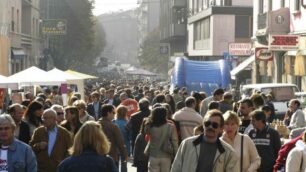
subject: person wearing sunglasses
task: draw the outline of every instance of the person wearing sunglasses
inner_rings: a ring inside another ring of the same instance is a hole
[[[61,124],[61,123],[64,119],[64,110],[63,106],[56,104],[55,104],[51,106],[51,110],[52,108],[55,112],[56,110],[57,117],[56,118],[57,124]]]
[[[0,115],[0,147],[0,171],[14,172],[17,171],[25,171],[32,172],[37,171],[37,163],[34,152],[32,151],[31,147],[15,138],[14,135],[14,131],[16,127],[16,125],[13,119],[10,115],[6,114],[1,114],[3,115]]]
[[[174,160],[172,167],[171,172],[186,172],[184,171],[193,172],[197,172],[201,171],[210,172],[235,172],[239,171],[238,161],[237,156],[232,147],[223,141],[218,138],[223,132],[224,119],[221,112],[218,110],[209,110],[205,115],[203,122],[204,130],[203,134],[202,134],[185,139],[181,144]]]

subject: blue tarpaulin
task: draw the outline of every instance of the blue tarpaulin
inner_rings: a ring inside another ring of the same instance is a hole
[[[177,86],[179,88],[183,87],[187,87],[187,91],[204,91],[207,95],[211,95],[214,89],[218,88],[222,88],[227,89],[230,84],[230,66],[227,60],[209,61],[193,61],[185,58],[179,57],[176,58],[174,68],[172,73],[171,82],[171,87],[173,88]]]

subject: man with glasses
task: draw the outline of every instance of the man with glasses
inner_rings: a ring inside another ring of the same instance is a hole
[[[224,119],[221,112],[217,110],[212,110],[207,112],[203,120],[204,132],[203,134],[185,139],[181,144],[178,151],[173,163],[172,167],[171,172],[186,172],[184,171],[193,172],[198,172],[202,171],[209,172],[223,172],[227,171],[230,172],[239,171],[238,162],[237,156],[232,148],[227,144],[223,141],[219,139],[219,137],[223,131]]]
[[[250,117],[251,115],[251,121],[254,127],[255,128],[250,130],[249,134],[248,134],[253,141],[261,158],[261,164],[259,169],[257,170],[260,172],[269,172],[273,171],[273,165],[274,165],[280,149],[281,145],[280,137],[277,131],[271,128],[267,125],[266,124],[266,117],[263,111],[256,110],[252,112],[251,111]]]
[[[52,105],[51,109],[52,109],[56,112],[57,116],[56,120],[57,122],[57,124],[61,124],[61,123],[64,119],[64,111],[63,106],[56,104],[54,105]]]
[[[32,172],[37,171],[37,162],[34,153],[31,148],[31,147],[15,138],[14,135],[14,131],[16,127],[16,125],[14,121],[10,115],[6,114],[2,114],[1,116],[0,114],[0,140],[1,144],[0,149],[0,171],[3,172],[25,171]]]

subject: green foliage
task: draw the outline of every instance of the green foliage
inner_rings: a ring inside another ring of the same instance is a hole
[[[50,18],[59,19],[67,19],[67,34],[62,36],[56,36],[50,37],[50,45],[51,53],[55,66],[61,69],[69,69],[67,68],[76,69],[82,71],[88,71],[92,70],[95,60],[100,54],[102,52],[105,45],[105,34],[101,24],[97,23],[97,21],[94,17],[92,13],[93,5],[94,2],[91,0],[54,0],[53,8],[50,8]]]
[[[160,33],[158,29],[156,29],[149,34],[143,44],[142,48],[142,52],[138,57],[141,66],[152,71],[162,74],[167,74],[168,68],[168,54],[160,54],[160,44],[159,35]]]

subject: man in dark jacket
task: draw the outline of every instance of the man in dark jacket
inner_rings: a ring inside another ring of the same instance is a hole
[[[8,110],[8,112],[12,117],[16,124],[16,129],[15,127],[14,133],[15,137],[21,141],[28,144],[31,138],[30,133],[29,125],[26,122],[22,121],[23,111],[23,106],[17,103],[12,105],[11,105]]]
[[[102,113],[101,112],[102,118],[98,120],[101,125],[103,131],[109,140],[111,144],[109,155],[112,157],[118,168],[119,166],[119,155],[121,158],[121,169],[126,168],[126,163],[128,156],[128,154],[124,143],[124,139],[122,135],[118,126],[111,122],[114,118],[115,112],[115,107],[112,105],[103,105],[101,109]]]
[[[134,150],[134,145],[136,138],[139,133],[140,129],[143,119],[149,116],[150,115],[149,102],[146,98],[144,98],[139,101],[139,107],[140,111],[133,114],[132,115],[130,120],[127,125],[128,129],[132,130],[131,131],[132,139],[132,150]]]
[[[251,129],[249,133],[250,138],[252,139],[254,143],[261,158],[261,164],[259,170],[258,168],[258,172],[269,172],[273,171],[273,165],[275,164],[281,145],[280,137],[277,131],[271,128],[267,125],[266,124],[266,117],[263,111],[256,110],[250,113],[252,123],[255,129]]]
[[[93,101],[93,102],[88,104],[87,106],[87,110],[88,114],[95,118],[95,120],[98,120],[101,116],[101,109],[100,94],[97,92],[95,91],[91,93],[91,97]]]

